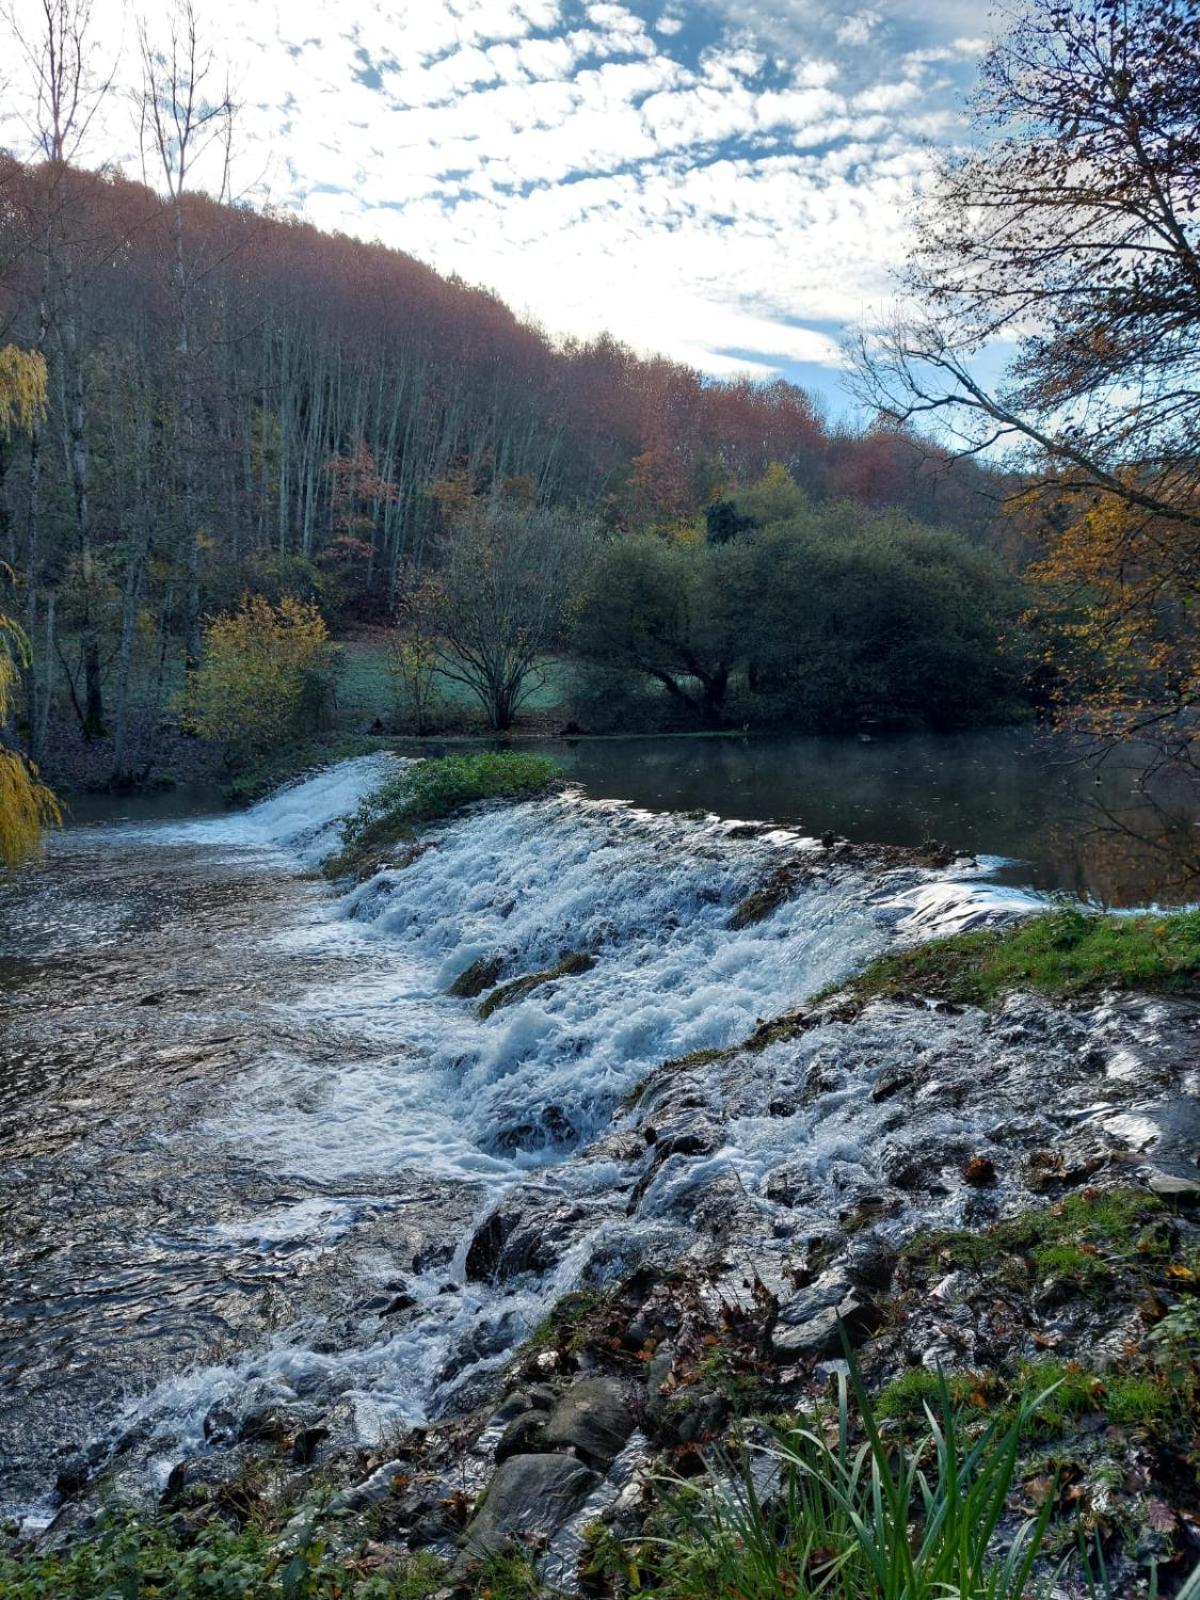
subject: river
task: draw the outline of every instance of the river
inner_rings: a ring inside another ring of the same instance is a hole
[[[781,865],[807,857],[795,830],[741,828],[731,819],[755,814],[907,842],[932,834],[989,854],[1023,838],[1032,864],[1006,873],[1044,886],[1100,887],[1046,845],[1045,778],[993,775],[984,800],[968,805],[979,755],[931,745],[607,741],[558,749],[583,791],[451,821],[411,866],[335,891],[312,870],[337,839],[339,821],[391,766],[387,756],[346,763],[240,815],[187,815],[187,797],[83,807],[40,862],[0,885],[0,1142],[6,1175],[0,1237],[0,1440],[4,1511],[38,1522],[53,1514],[57,1490],[103,1468],[136,1485],[161,1484],[182,1452],[221,1442],[224,1417],[253,1401],[311,1408],[326,1428],[367,1442],[476,1398],[517,1343],[581,1273],[616,1275],[679,1230],[666,1213],[613,1220],[614,1161],[574,1156],[606,1128],[628,1092],[662,1060],[732,1043],[884,948],[912,906],[913,871],[823,870],[761,924],[731,928],[730,909]],[[468,1243],[500,1196],[541,1173],[574,1225],[596,1214],[586,1242],[544,1271],[495,1286],[467,1271]],[[446,989],[477,958],[500,958],[506,978],[552,966],[566,950],[588,952],[595,966],[486,1019]],[[797,1130],[769,1119],[753,1159],[765,1174]],[[1137,893],[1127,851],[1102,882],[1118,900]],[[1035,818],[1004,824],[1016,791],[1043,800]],[[1142,898],[1163,893],[1164,878],[1144,874]]]

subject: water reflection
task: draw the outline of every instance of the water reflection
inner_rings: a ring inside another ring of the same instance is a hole
[[[1200,788],[1193,777],[1151,771],[1144,755],[1132,747],[1100,758],[1081,744],[1017,729],[952,736],[901,735],[862,739],[789,736],[732,738],[668,737],[543,742],[546,750],[593,796],[625,798],[645,807],[682,810],[705,808],[727,817],[766,818],[796,824],[816,835],[830,828],[855,840],[917,845],[934,838],[971,853],[1013,858],[1001,878],[1087,898],[1106,906],[1185,903],[1200,896]]]

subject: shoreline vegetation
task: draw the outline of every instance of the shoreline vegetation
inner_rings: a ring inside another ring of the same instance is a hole
[[[508,1431],[540,1429],[561,1378],[595,1390],[601,1413],[619,1384],[650,1383],[642,1425],[658,1456],[632,1536],[599,1521],[584,1528],[571,1587],[596,1600],[652,1595],[674,1600],[733,1593],[750,1600],[929,1600],[944,1594],[1011,1600],[1050,1593],[1050,1574],[1073,1572],[1071,1593],[1107,1600],[1200,1593],[1189,1552],[1194,1406],[1200,1395],[1200,1234],[1184,1191],[1164,1199],[1126,1180],[1102,1181],[1091,1158],[1071,1167],[1047,1159],[1028,1182],[1045,1201],[956,1232],[918,1233],[827,1312],[819,1339],[778,1322],[779,1303],[759,1284],[749,1312],[701,1305],[672,1273],[650,1287],[671,1326],[676,1299],[698,1318],[693,1354],[660,1360],[680,1337],[650,1331],[646,1280],[568,1294],[516,1354],[497,1393],[540,1382],[551,1399],[514,1412]],[[427,1600],[452,1594],[487,1600],[540,1600],[563,1586],[537,1574],[538,1544],[475,1534],[501,1490],[468,1487],[437,1506],[438,1550],[406,1548],[396,1520],[426,1468],[453,1461],[469,1422],[436,1424],[405,1441],[369,1495],[352,1487],[367,1463],[298,1470],[296,1448],[286,1437],[245,1459],[232,1479],[169,1486],[158,1509],[108,1499],[95,1519],[0,1554],[0,1593],[10,1600]],[[1200,912],[1117,918],[1061,907],[1001,930],[959,934],[883,956],[796,1016],[768,1023],[742,1045],[662,1067],[648,1081],[764,1048],[830,1015],[847,1022],[872,1003],[940,1008],[938,1016],[1031,990],[1069,1007],[1110,989],[1178,995],[1200,993]],[[549,793],[557,780],[551,762],[519,752],[485,752],[417,762],[384,783],[346,824],[344,849],[327,870],[335,877],[373,870],[397,846],[419,848],[420,828],[483,800],[503,803]],[[990,1301],[1033,1332],[992,1335],[993,1350],[956,1365],[904,1365],[904,1337],[946,1304],[979,1307]],[[1094,1509],[1122,1451],[1156,1463],[1138,1495],[1113,1480],[1109,1510]],[[1114,1544],[1134,1554],[1140,1588],[1110,1586]],[[1140,1327],[1102,1359],[1088,1353],[1098,1329]],[[963,1179],[984,1194],[996,1178],[990,1161],[975,1157]],[[819,1286],[834,1272],[824,1243],[804,1280]],[[850,1362],[824,1381],[810,1363],[819,1355]],[[495,1460],[558,1462],[571,1457],[522,1456],[525,1442]],[[843,1224],[850,1247],[868,1219]],[[471,982],[454,991],[474,999],[483,989]]]

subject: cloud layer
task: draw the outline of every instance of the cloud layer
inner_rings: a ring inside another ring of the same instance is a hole
[[[495,290],[557,334],[591,335],[605,328],[642,349],[661,350],[712,373],[785,371],[811,379],[837,370],[839,327],[887,297],[889,271],[904,253],[907,207],[937,148],[960,137],[958,102],[979,51],[978,6],[957,1],[874,0],[852,10],[811,0],[323,0],[196,0],[205,33],[228,65],[240,107],[235,181],[245,194],[296,210],[319,225],[386,242]],[[97,0],[97,37],[107,58],[119,57],[116,81],[84,156],[136,165],[131,93],[138,76],[136,18],[122,0]],[[20,149],[28,143],[18,69],[0,117],[0,141]],[[157,6],[150,29],[164,36]]]

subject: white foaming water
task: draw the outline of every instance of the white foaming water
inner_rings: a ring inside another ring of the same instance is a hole
[[[853,970],[886,944],[902,910],[918,932],[943,931],[941,919],[986,885],[957,885],[951,898],[901,902],[873,881],[850,874],[816,881],[750,928],[730,929],[730,910],[778,867],[803,860],[816,846],[784,830],[734,838],[732,823],[653,814],[569,794],[464,815],[424,836],[424,851],[408,865],[312,903],[305,918],[276,935],[283,948],[336,961],[338,978],[281,1010],[302,1038],[314,1034],[337,1049],[268,1055],[242,1076],[202,1131],[257,1167],[320,1186],[322,1197],[223,1225],[224,1238],[270,1249],[294,1237],[307,1251],[335,1250],[378,1205],[361,1198],[392,1176],[471,1185],[481,1219],[508,1188],[539,1168],[562,1200],[584,1205],[616,1187],[622,1176],[606,1163],[565,1159],[606,1127],[624,1095],[663,1060],[729,1044]],[[168,1437],[197,1440],[208,1407],[247,1388],[287,1397],[323,1382],[350,1404],[363,1439],[427,1417],[465,1381],[497,1366],[600,1249],[619,1261],[635,1226],[643,1238],[671,1208],[649,1204],[637,1225],[601,1220],[543,1282],[520,1281],[500,1291],[465,1281],[466,1228],[453,1262],[405,1277],[419,1311],[396,1331],[376,1325],[355,1345],[331,1352],[316,1320],[284,1330],[269,1348],[237,1363],[187,1374],[131,1405],[124,1422],[150,1416]],[[240,815],[157,832],[158,839],[262,851],[265,866],[286,854],[310,864],[338,848],[340,821],[391,769],[384,756],[343,764]],[[591,970],[545,984],[482,1021],[473,1002],[448,996],[450,983],[476,959],[501,960],[502,981],[553,968],[567,952],[591,956]],[[815,1143],[830,1137],[829,1161],[864,1159],[847,1113],[806,1132]],[[744,1150],[715,1157],[720,1164],[757,1172],[780,1128],[747,1124]]]
[[[106,830],[113,838],[123,833],[152,834],[155,843],[179,843],[276,850],[313,866],[338,849],[342,824],[360,802],[402,764],[396,757],[380,753],[339,763],[307,779],[287,786],[251,808],[189,822],[161,824],[131,824]]]
[[[542,1164],[597,1133],[634,1082],[665,1059],[731,1043],[768,1017],[849,971],[886,938],[886,928],[856,879],[841,891],[824,886],[803,892],[758,925],[734,932],[727,927],[731,908],[774,865],[804,846],[793,835],[733,842],[726,824],[689,822],[567,796],[469,815],[436,832],[423,856],[401,871],[384,871],[328,907],[326,917],[296,933],[305,948],[360,957],[363,971],[307,995],[295,1012],[371,1043],[371,1052],[330,1066],[304,1067],[293,1061],[267,1062],[246,1081],[235,1121],[252,1132],[257,1154],[314,1180],[413,1166],[440,1176],[509,1181],[516,1170]],[[473,1005],[444,994],[453,979],[479,957],[503,959],[505,979],[549,969],[567,952],[586,953],[596,962],[590,971],[550,983],[480,1022]]]

